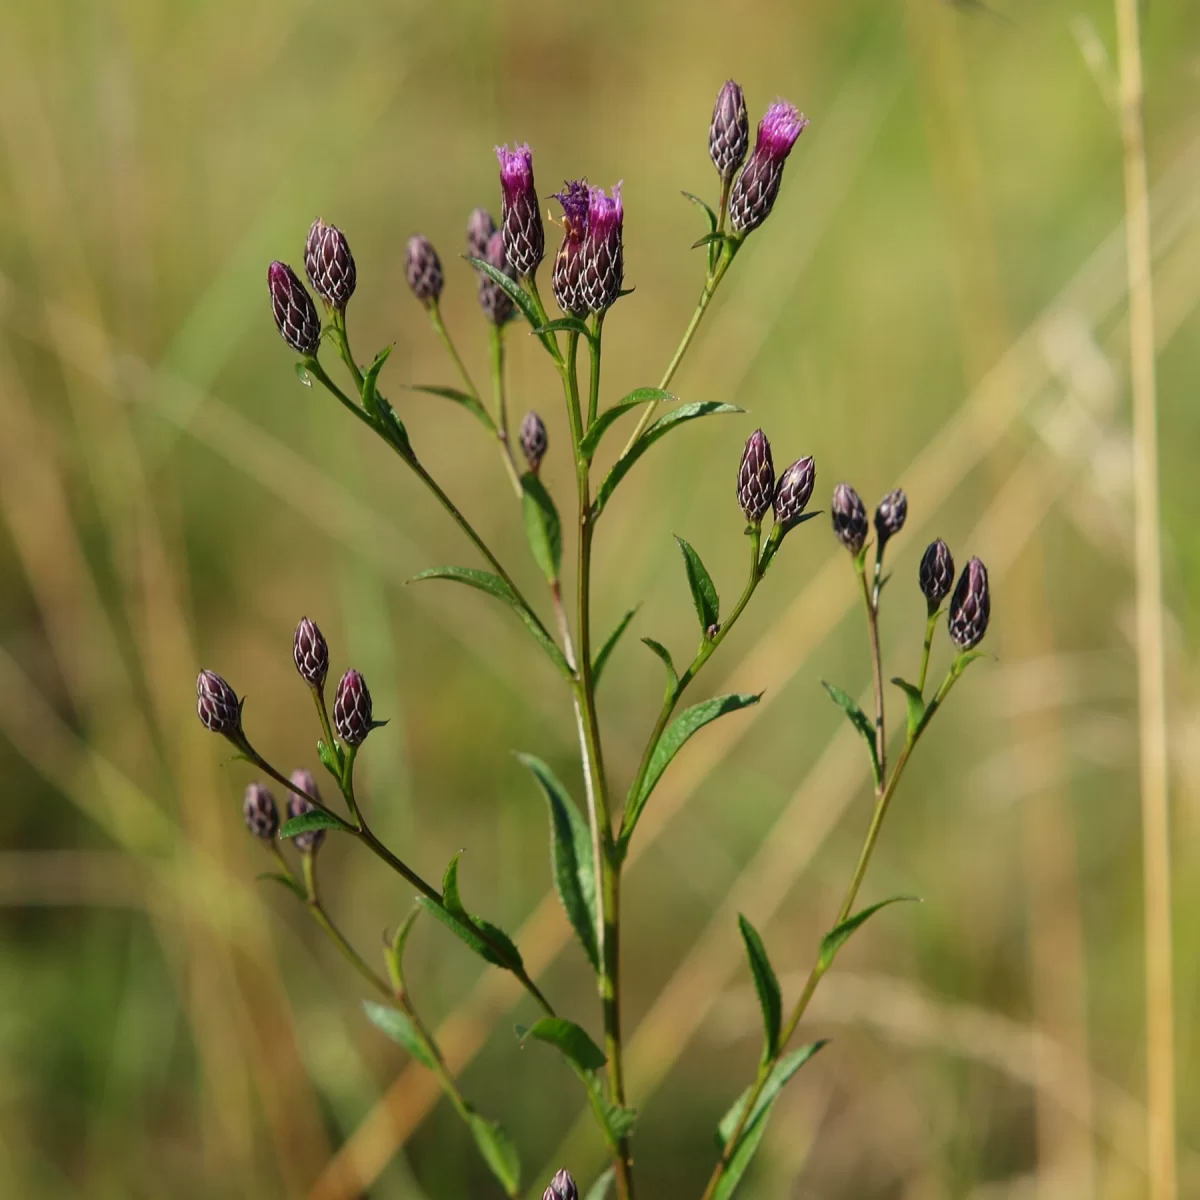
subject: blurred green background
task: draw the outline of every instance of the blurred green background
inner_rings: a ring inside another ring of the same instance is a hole
[[[807,1030],[834,1040],[785,1092],[744,1194],[765,1197],[1137,1197],[1145,1194],[1142,932],[1121,144],[1112,102],[1113,11],[1105,0],[994,0],[994,9],[924,0],[558,3],[256,0],[7,0],[0,8],[0,902],[0,1194],[17,1197],[499,1196],[452,1110],[360,1013],[361,986],[285,892],[253,880],[270,862],[241,826],[240,794],[252,775],[195,722],[192,687],[199,666],[217,668],[244,694],[253,741],[280,766],[315,765],[313,712],[289,660],[294,622],[308,613],[329,636],[335,671],[360,666],[386,719],[360,759],[364,801],[378,832],[430,877],[460,848],[466,902],[512,931],[558,1007],[598,1028],[592,983],[549,889],[544,805],[510,750],[536,751],[576,787],[573,726],[562,686],[510,615],[473,591],[403,581],[428,565],[477,559],[413,477],[323,394],[300,385],[269,316],[263,271],[273,257],[300,265],[308,223],[319,214],[347,231],[359,266],[350,327],[360,358],[395,342],[383,380],[423,459],[532,591],[537,578],[497,456],[467,413],[401,385],[456,381],[402,274],[406,237],[426,233],[446,262],[445,316],[478,379],[486,375],[486,335],[461,245],[470,208],[499,202],[493,144],[529,140],[543,198],[566,176],[625,183],[627,298],[607,320],[604,401],[657,381],[699,294],[702,218],[678,190],[717,194],[705,143],[712,98],[729,75],[743,83],[754,119],[776,95],[794,100],[813,121],[791,157],[775,214],[746,244],[674,386],[683,398],[733,401],[749,411],[682,429],[643,460],[607,511],[596,548],[596,625],[643,605],[600,690],[611,773],[627,782],[660,700],[661,670],[636,637],[691,652],[694,620],[672,532],[696,545],[728,600],[740,588],[745,554],[733,482],[743,438],[762,424],[781,464],[814,453],[820,498],[846,477],[871,501],[899,483],[911,498],[883,623],[888,674],[914,672],[923,620],[915,564],[933,535],[992,567],[994,662],[974,667],[922,747],[885,834],[863,898],[916,891],[925,904],[886,911],[855,939],[818,995]],[[653,797],[627,877],[625,949],[630,1076],[643,1195],[697,1195],[713,1162],[715,1121],[752,1075],[760,1032],[735,921],[745,911],[762,930],[791,997],[841,893],[870,811],[866,763],[817,681],[862,690],[870,676],[851,572],[822,519],[798,530],[696,692],[767,689],[762,703],[697,737]],[[1143,16],[1159,367],[1174,839],[1181,1196],[1200,1195],[1198,604],[1195,459],[1200,447],[1200,15],[1193,4],[1152,3]],[[480,1109],[506,1122],[536,1194],[563,1161],[589,1182],[603,1161],[573,1080],[547,1048],[519,1048],[510,1030],[531,1005],[429,922],[410,943],[413,995]],[[368,957],[410,898],[376,862],[332,839],[319,860],[329,906]],[[517,327],[510,336],[513,405],[545,413],[553,446],[543,477],[563,502],[573,489],[555,377]]]

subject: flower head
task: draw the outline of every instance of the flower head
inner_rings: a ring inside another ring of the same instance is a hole
[[[578,1200],[578,1192],[576,1183],[570,1173],[565,1168],[558,1171],[543,1195],[543,1200]]]
[[[735,81],[729,79],[723,86],[715,102],[709,133],[709,153],[722,181],[728,184],[744,160],[748,149],[749,134],[748,116],[743,91]]]
[[[899,533],[905,522],[907,514],[907,497],[902,489],[897,488],[885,495],[879,503],[874,515],[874,523],[880,546],[884,546],[891,537]]]
[[[770,443],[760,428],[754,432],[746,442],[738,473],[737,490],[738,501],[748,522],[757,526],[771,506],[775,491],[775,478]]]
[[[480,305],[485,315],[492,324],[500,326],[506,323],[513,315],[515,306],[511,298],[497,282],[486,275],[480,273],[478,297]],[[492,234],[481,257],[492,266],[502,271],[511,278],[514,274],[506,260],[502,233],[497,231]]]
[[[987,630],[990,616],[990,594],[987,570],[980,558],[972,557],[962,572],[950,603],[948,625],[951,640],[962,650],[970,650],[982,640]]]
[[[470,214],[467,227],[467,249],[470,257],[482,259],[486,255],[488,243],[497,228],[494,218],[486,208],[478,207]]]
[[[548,437],[545,425],[538,413],[530,411],[523,418],[519,432],[520,445],[532,473],[537,474],[548,447]]]
[[[279,815],[274,796],[266,787],[258,783],[252,783],[246,788],[244,800],[243,812],[245,822],[252,835],[270,842],[279,829]]]
[[[345,672],[338,685],[333,712],[335,727],[340,737],[349,745],[356,746],[362,743],[372,728],[372,700],[365,679],[358,671],[352,669]]]
[[[353,294],[356,284],[356,266],[346,238],[338,228],[318,218],[311,227],[306,244],[305,257],[306,272],[314,289],[331,308],[343,311]]]
[[[803,513],[811,496],[815,481],[815,460],[809,456],[795,461],[780,476],[774,492],[773,507],[775,521],[785,532]]]
[[[831,504],[832,523],[835,535],[850,553],[856,555],[861,551],[869,531],[869,527],[865,507],[858,493],[848,483],[839,483],[835,489]]]
[[[417,299],[427,308],[436,304],[443,290],[444,280],[442,265],[434,246],[422,235],[415,235],[408,240],[406,251],[406,279]]]
[[[590,188],[588,205],[587,229],[580,252],[580,282],[582,297],[588,311],[595,313],[603,312],[613,304],[619,296],[623,280],[623,206],[621,198],[621,182],[612,187],[612,197],[607,196],[602,188]]]
[[[937,539],[926,548],[922,557],[919,569],[919,581],[921,590],[927,601],[929,615],[933,615],[954,586],[955,565],[950,549],[942,539]]]
[[[507,261],[519,277],[528,277],[534,274],[544,255],[544,229],[534,182],[532,154],[528,144],[519,144],[512,151],[506,146],[496,146],[503,196],[501,224]]]
[[[274,319],[282,337],[292,349],[303,355],[315,355],[319,346],[321,331],[320,317],[309,294],[293,270],[282,262],[276,261],[269,264],[268,281]]]
[[[590,201],[590,189],[584,179],[564,183],[564,191],[553,194],[563,207],[564,237],[555,259],[552,277],[552,288],[556,302],[565,313],[583,317],[588,311],[582,288],[581,273],[583,242],[587,232]]]
[[[808,120],[789,103],[780,101],[771,106],[759,124],[754,150],[732,187],[729,204],[730,220],[735,233],[744,236],[762,224],[770,214],[778,195],[785,161],[800,134],[807,126]]]
[[[308,618],[304,616],[295,629],[293,653],[295,665],[302,678],[314,688],[322,688],[328,673],[329,659],[328,646],[318,626]]]
[[[197,710],[200,720],[210,731],[229,737],[235,737],[241,733],[241,703],[233,689],[221,676],[211,670],[201,670],[197,680]]]
[[[316,782],[308,770],[301,768],[292,772],[290,779],[296,790],[288,791],[288,818],[293,819],[313,810],[315,806],[305,797],[310,796],[321,799]],[[299,852],[303,854],[315,853],[324,840],[326,830],[317,829],[295,835],[291,840]]]

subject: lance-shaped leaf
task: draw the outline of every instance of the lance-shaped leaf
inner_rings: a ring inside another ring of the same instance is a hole
[[[361,393],[364,405],[368,412],[378,411],[377,401],[378,395],[378,378],[393,348],[390,344],[380,351],[364,374],[363,383]]]
[[[606,1200],[615,1176],[615,1167],[609,1167],[599,1176],[586,1195],[585,1200]]]
[[[500,287],[513,302],[533,329],[537,329],[542,323],[534,300],[520,285],[503,271],[482,259],[465,256],[470,265],[483,274]]]
[[[592,333],[585,321],[577,317],[568,316],[552,320],[533,329],[531,334],[538,335],[560,332],[574,333],[583,336],[590,344],[593,339]]]
[[[854,727],[862,736],[868,747],[875,782],[878,784],[880,779],[880,767],[876,751],[875,732],[874,724],[857,703],[842,689],[826,681],[821,683],[835,703],[844,711]]]
[[[318,740],[317,745],[317,750],[320,761],[339,783],[344,775],[344,752],[339,744],[335,743],[331,746],[323,740]]]
[[[529,754],[518,754],[517,759],[535,776],[547,800],[550,815],[552,871],[559,898],[593,968],[599,969],[596,899],[597,895],[590,833],[588,825],[560,781],[543,761]]]
[[[627,611],[621,620],[606,640],[595,657],[592,670],[593,687],[598,683],[604,668],[608,661],[616,645],[639,609],[640,605]]]
[[[818,970],[823,972],[829,968],[841,947],[863,923],[882,908],[898,902],[921,902],[920,896],[902,895],[889,898],[872,905],[851,916],[828,932],[822,939],[818,959]]]
[[[714,1193],[714,1200],[728,1200],[734,1194],[762,1139],[772,1109],[783,1087],[808,1060],[827,1043],[823,1040],[802,1047],[780,1059],[772,1070],[747,1119],[727,1161],[727,1166]],[[724,1150],[738,1127],[749,1102],[752,1089],[748,1088],[722,1119],[718,1128],[718,1140]]]
[[[273,881],[285,887],[303,902],[307,902],[307,897],[303,887],[293,878],[285,874],[268,872],[257,875],[257,879],[261,881]]]
[[[668,649],[660,643],[650,638],[641,638],[642,642],[657,656],[659,657],[666,667],[668,679],[666,692],[668,696],[672,696],[678,685],[678,678],[671,655]]]
[[[518,1152],[511,1138],[499,1123],[489,1120],[474,1112],[468,1112],[468,1121],[472,1134],[482,1155],[492,1172],[510,1195],[520,1191],[520,1162]]]
[[[352,827],[332,813],[316,810],[311,810],[285,822],[279,831],[279,838],[289,839],[298,835],[318,830],[328,830],[351,831]]]
[[[510,587],[498,576],[492,573],[471,568],[452,566],[442,566],[428,569],[413,577],[409,583],[431,579],[447,579],[468,585],[500,599],[514,610],[542,648],[565,676],[571,678],[572,674],[561,651],[534,614],[518,600]]]
[[[395,1008],[371,1001],[364,1001],[363,1006],[368,1019],[390,1038],[398,1043],[415,1059],[429,1069],[435,1068],[435,1062],[428,1046],[416,1028],[408,1014]]]
[[[417,896],[417,903],[456,934],[474,952],[489,963],[519,973],[523,968],[521,956],[516,946],[504,931],[480,917],[468,914],[460,897],[457,880],[458,854],[451,861],[444,876],[442,904],[438,904],[428,896]]]
[[[907,709],[907,737],[912,741],[920,731],[925,715],[925,705],[921,691],[913,684],[899,677],[895,677],[890,681],[905,693]]]
[[[779,981],[772,967],[760,936],[744,915],[739,915],[739,928],[745,943],[752,974],[762,1013],[764,1028],[764,1047],[762,1059],[764,1063],[772,1060],[778,1052],[782,1020],[782,996]]]
[[[718,222],[718,218],[716,213],[708,203],[698,196],[687,191],[682,191],[681,194],[690,201],[702,209],[703,209],[709,221],[710,233],[716,233]]]
[[[604,1053],[581,1026],[563,1018],[542,1017],[532,1026],[519,1032],[522,1042],[531,1037],[556,1047],[572,1065],[582,1071],[594,1072],[603,1067],[607,1061]]]
[[[558,579],[562,554],[562,541],[561,522],[555,505],[547,490],[537,475],[527,471],[521,478],[525,531],[535,560],[549,583],[554,584]]]
[[[600,413],[595,422],[589,427],[580,444],[580,452],[590,462],[603,436],[621,416],[630,409],[645,403],[655,401],[670,401],[678,398],[672,393],[655,387],[644,387],[635,390]]]
[[[719,625],[720,607],[719,597],[715,586],[699,555],[687,541],[676,535],[676,539],[683,556],[686,576],[701,627],[702,637],[707,638],[709,628]]]
[[[667,727],[654,749],[644,778],[637,794],[631,792],[627,799],[624,827],[626,841],[631,834],[651,793],[667,767],[686,742],[703,727],[722,716],[757,703],[762,694],[734,693],[709,699],[686,709]]]
[[[723,232],[715,232],[715,231],[702,237],[693,243],[691,248],[698,248],[702,246],[727,243],[735,243],[739,240],[733,236]]]
[[[439,396],[450,400],[461,405],[474,415],[491,433],[495,434],[496,428],[493,419],[477,398],[461,390],[449,387],[426,385],[406,385],[408,390]]]
[[[599,487],[592,509],[593,517],[598,517],[615,489],[639,458],[659,439],[686,422],[710,415],[743,411],[738,406],[716,402],[701,402],[684,405],[665,414],[650,425],[624,455],[613,466]]]
[[[396,992],[404,992],[406,988],[403,970],[403,954],[406,943],[421,909],[415,905],[390,940],[385,938],[384,955],[389,977]]]

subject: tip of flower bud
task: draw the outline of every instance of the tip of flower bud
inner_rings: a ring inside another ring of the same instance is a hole
[[[553,194],[553,198],[558,200],[563,210],[563,225],[568,239],[575,242],[581,241],[587,232],[591,190],[585,178],[571,181],[564,181],[564,190]]]
[[[294,635],[294,661],[298,672],[305,681],[315,688],[322,687],[327,676],[329,663],[328,645],[318,626],[308,618],[304,616],[297,626]]]
[[[709,133],[709,148],[710,156],[722,180],[728,183],[744,160],[748,146],[749,132],[748,119],[743,90],[734,80],[728,80],[721,89],[715,103]]]
[[[543,1200],[578,1200],[578,1191],[576,1183],[570,1173],[565,1168],[558,1171],[543,1195]]]
[[[869,529],[865,506],[855,489],[847,483],[839,483],[834,491],[831,506],[831,515],[833,528],[835,535],[845,548],[855,555],[861,551],[866,539]]]
[[[756,150],[775,160],[781,160],[787,157],[800,135],[810,122],[788,101],[779,100],[770,106],[759,124],[757,133]]]
[[[907,514],[907,497],[902,489],[897,488],[891,491],[880,500],[874,515],[874,525],[882,547],[892,537],[899,533],[905,522]]]
[[[598,240],[606,239],[615,232],[619,234],[623,228],[623,207],[621,197],[622,180],[612,187],[612,198],[606,196],[604,189],[595,187],[589,189],[587,227],[589,235]]]
[[[345,672],[338,684],[333,713],[335,726],[339,735],[348,745],[357,746],[363,742],[373,727],[373,714],[372,699],[365,680],[360,672],[352,669]]]
[[[241,703],[233,689],[221,676],[211,670],[202,670],[197,677],[197,713],[202,723],[211,731],[235,739],[241,732]]]
[[[420,235],[414,235],[409,239],[406,249],[406,279],[416,298],[427,306],[435,304],[442,293],[444,281],[442,265],[435,249],[428,239]]]
[[[519,143],[511,151],[507,145],[496,146],[495,150],[500,167],[501,181],[506,192],[515,193],[525,192],[533,186],[532,152],[528,143]]]
[[[980,642],[986,633],[990,617],[990,594],[987,570],[980,558],[972,557],[960,577],[950,604],[948,620],[948,628],[951,639],[962,651],[970,650]]]

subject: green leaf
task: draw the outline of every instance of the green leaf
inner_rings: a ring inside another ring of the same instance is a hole
[[[577,317],[567,316],[547,322],[533,329],[531,333],[535,335],[549,334],[561,331],[575,333],[581,335],[591,342],[593,336],[586,322]]]
[[[556,1047],[579,1071],[594,1072],[603,1067],[607,1061],[604,1053],[582,1027],[564,1018],[542,1017],[520,1035],[523,1041],[531,1037]]]
[[[319,740],[317,744],[317,750],[320,761],[339,783],[343,776],[344,760],[342,748],[335,743],[332,747],[323,740]]]
[[[609,636],[595,657],[592,670],[593,687],[598,684],[602,671],[617,643],[640,608],[639,604],[627,612]]]
[[[673,694],[678,685],[678,677],[673,664],[672,656],[667,648],[660,643],[650,638],[641,638],[642,642],[663,661],[666,667],[668,676],[667,695]]]
[[[432,579],[446,579],[462,583],[487,593],[509,605],[517,614],[543,649],[558,668],[568,679],[572,678],[572,673],[560,649],[547,633],[534,614],[520,602],[507,584],[498,576],[492,573],[471,568],[452,566],[429,568],[410,579],[409,583]]]
[[[600,413],[596,420],[589,428],[580,443],[581,454],[590,462],[603,436],[620,417],[630,409],[649,402],[664,401],[672,401],[679,398],[672,393],[659,388],[645,387],[635,390]]]
[[[704,416],[743,411],[738,406],[717,402],[698,402],[684,405],[665,414],[648,427],[634,444],[613,466],[600,485],[592,510],[594,518],[599,516],[616,487],[636,462],[656,441],[682,424]]]
[[[599,970],[596,903],[597,897],[591,841],[588,824],[557,777],[542,760],[530,754],[518,754],[517,759],[537,778],[548,803],[550,816],[552,869],[559,898],[592,966]]]
[[[369,412],[378,410],[376,399],[378,395],[378,378],[394,346],[390,345],[382,349],[377,355],[365,373],[362,388],[362,397],[364,405]]]
[[[393,1007],[371,1001],[363,1001],[363,1008],[369,1020],[391,1039],[399,1044],[416,1060],[429,1069],[434,1069],[436,1065],[428,1046],[416,1028],[408,1014]]]
[[[666,729],[654,749],[640,791],[636,796],[631,793],[627,798],[625,820],[626,838],[630,835],[650,795],[669,764],[687,741],[703,727],[722,716],[757,703],[762,694],[736,693],[711,698],[684,710]]]
[[[601,1106],[604,1122],[612,1141],[618,1141],[632,1133],[639,1115],[637,1109],[615,1105],[602,1098]]]
[[[989,652],[980,650],[972,650],[961,653],[956,659],[951,669],[955,676],[961,675],[970,664],[980,658],[995,658]]]
[[[739,928],[745,943],[764,1024],[764,1048],[762,1061],[766,1063],[773,1059],[777,1053],[782,1023],[782,996],[779,981],[770,963],[765,947],[759,934],[743,915],[738,915]]]
[[[734,1194],[762,1139],[771,1111],[782,1089],[790,1079],[827,1042],[819,1041],[802,1047],[781,1059],[772,1070],[767,1081],[753,1107],[714,1194],[714,1200],[728,1200]],[[751,1089],[747,1089],[722,1120],[718,1129],[718,1138],[723,1148],[740,1122],[749,1100]]]
[[[701,627],[702,637],[707,640],[709,628],[719,625],[720,605],[719,597],[715,586],[699,555],[687,541],[676,535],[676,540],[683,554],[686,576]]]
[[[832,699],[846,714],[855,728],[862,736],[868,747],[874,777],[877,784],[880,777],[880,767],[876,751],[875,730],[873,723],[854,700],[840,688],[823,680],[822,684]]]
[[[691,247],[692,249],[712,244],[718,244],[737,240],[730,235],[722,232],[715,231],[696,240]]]
[[[482,918],[467,912],[459,894],[457,873],[459,855],[454,855],[443,876],[443,895],[441,905],[425,895],[417,896],[417,903],[453,932],[478,955],[489,963],[516,972],[523,968],[522,958],[516,946],[503,930]]]
[[[553,500],[537,475],[527,471],[521,478],[525,530],[534,558],[549,583],[553,584],[557,581],[561,564],[562,546],[561,522]]]
[[[829,968],[840,949],[858,928],[875,913],[885,907],[898,902],[921,902],[920,897],[909,895],[902,895],[889,898],[869,906],[837,925],[822,938],[818,959],[818,970],[823,972]]]
[[[718,216],[708,203],[698,196],[687,191],[682,191],[681,194],[690,201],[703,209],[707,216],[710,227],[710,232],[715,233],[718,225]]]
[[[347,823],[334,815],[320,810],[311,810],[285,822],[279,831],[280,839],[289,839],[303,833],[319,830],[335,830],[346,831],[352,829]]]
[[[439,396],[450,400],[461,405],[473,414],[490,432],[495,433],[496,429],[493,419],[477,398],[463,391],[449,387],[422,385],[406,385],[408,390]]]
[[[520,1190],[520,1164],[518,1152],[510,1137],[498,1123],[471,1112],[468,1117],[469,1126],[480,1151],[492,1172],[510,1195]]]
[[[615,1177],[615,1167],[609,1167],[595,1182],[586,1194],[585,1200],[605,1200]]]
[[[899,677],[895,677],[890,681],[904,692],[907,706],[907,733],[910,740],[916,737],[920,730],[925,714],[925,705],[921,691],[914,685]]]
[[[280,873],[267,872],[258,875],[257,879],[261,881],[273,881],[285,887],[303,902],[307,902],[307,896],[302,886],[291,876]]]
[[[505,273],[483,259],[465,256],[470,264],[478,271],[485,275],[508,295],[533,329],[537,329],[542,323],[537,307],[532,297],[514,280]]]
[[[457,876],[459,859],[461,855],[461,851],[453,856],[443,876],[443,902],[449,912],[458,917],[467,918],[466,910],[462,903],[458,887]]]
[[[420,910],[415,905],[390,939],[385,939],[384,954],[389,976],[394,988],[402,993],[405,989],[403,970],[403,955],[406,943]]]

